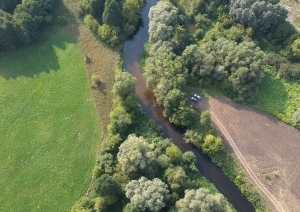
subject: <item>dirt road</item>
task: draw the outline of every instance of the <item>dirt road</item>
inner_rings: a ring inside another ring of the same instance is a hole
[[[224,142],[233,150],[234,156],[243,167],[269,203],[272,211],[285,212],[294,212],[299,211],[300,205],[300,131],[290,126],[285,124],[273,117],[264,113],[248,107],[240,105],[224,99],[210,97],[202,100],[194,106],[201,110],[208,109],[211,114],[213,122],[217,129],[224,139]]]

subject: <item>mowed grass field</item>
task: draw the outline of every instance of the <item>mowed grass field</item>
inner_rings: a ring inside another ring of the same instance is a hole
[[[289,124],[293,124],[292,117],[297,108],[300,108],[300,83],[295,81],[288,81],[280,79],[274,76],[271,73],[267,72],[260,86],[259,91],[257,95],[257,99],[254,105],[251,105],[256,108],[266,112],[272,114],[278,118]]]
[[[55,33],[51,38],[41,44],[14,52],[0,54],[0,184],[0,212],[32,212],[37,211],[58,212],[69,211],[72,206],[83,194],[87,189],[91,180],[92,168],[95,162],[97,147],[101,138],[101,127],[98,120],[94,102],[91,95],[78,45],[70,37]]]

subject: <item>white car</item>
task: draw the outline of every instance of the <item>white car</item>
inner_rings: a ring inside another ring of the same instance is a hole
[[[199,100],[193,96],[192,95],[191,99],[193,102],[197,102]]]
[[[195,94],[192,96],[198,100],[201,100],[201,96],[197,94]]]

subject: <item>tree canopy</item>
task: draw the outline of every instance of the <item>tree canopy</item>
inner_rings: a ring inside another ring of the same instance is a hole
[[[248,26],[253,27],[254,31],[258,34],[262,34],[267,33],[269,29],[278,25],[284,22],[287,17],[287,12],[280,4],[279,0],[263,1],[265,0],[231,0],[231,4],[230,13],[231,17],[236,21],[243,24],[248,27]]]
[[[216,194],[214,195],[210,193],[208,189],[201,188],[196,190],[192,189],[193,190],[187,190],[185,193],[185,197],[176,202],[176,207],[178,210],[178,212],[226,212],[227,210],[224,204],[225,202],[224,197],[220,194]]]
[[[122,169],[124,173],[130,174],[138,172],[147,169],[150,164],[155,160],[155,156],[153,150],[152,151],[153,146],[152,146],[148,143],[146,141],[143,137],[137,137],[136,135],[132,134],[133,135],[129,135],[127,139],[121,144],[119,148],[119,152],[117,156],[118,162],[122,165]]]
[[[130,202],[136,206],[139,209],[143,211],[147,210],[152,211],[159,211],[166,206],[166,202],[169,198],[169,192],[166,184],[163,182],[158,178],[154,178],[153,180],[149,180],[145,177],[142,177],[138,180],[133,180],[127,184],[125,189],[126,191],[126,197],[130,199]]]
[[[12,14],[4,11],[0,9],[0,51],[12,49],[29,43],[33,41],[38,38],[42,26],[46,23],[49,18],[50,14],[53,9],[56,0],[49,0],[45,1],[39,0],[26,0],[16,6]]]

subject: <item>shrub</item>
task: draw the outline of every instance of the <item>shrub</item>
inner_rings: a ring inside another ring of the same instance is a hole
[[[100,75],[92,75],[92,87],[95,88],[96,88],[101,85],[102,82],[99,76]]]
[[[300,125],[300,108],[298,108],[293,115],[293,120],[299,127]]]

